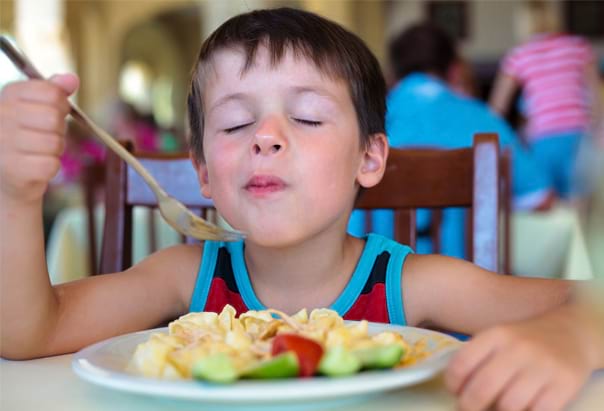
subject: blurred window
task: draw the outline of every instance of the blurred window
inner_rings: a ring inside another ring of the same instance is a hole
[[[16,38],[19,45],[37,67],[43,75],[48,76],[56,73],[73,72],[74,66],[64,19],[64,0],[16,0]]]
[[[147,64],[137,61],[130,61],[125,63],[120,73],[119,84],[119,93],[121,98],[125,101],[135,106],[141,112],[151,112],[152,106],[152,74],[151,70]]]
[[[24,79],[24,77],[16,68],[13,64],[4,54],[5,53],[0,53],[0,90],[7,84],[14,81]],[[15,45],[14,38],[7,33],[0,33],[6,37]]]

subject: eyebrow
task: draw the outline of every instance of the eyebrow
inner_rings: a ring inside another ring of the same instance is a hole
[[[326,98],[332,102],[337,103],[338,100],[333,94],[322,88],[317,88],[306,86],[296,86],[291,88],[296,95],[304,94],[308,93],[313,94]],[[209,108],[209,112],[213,111],[219,107],[229,102],[234,101],[243,101],[248,100],[246,93],[236,92],[238,93],[232,93],[221,97]]]
[[[223,105],[231,101],[238,100],[246,100],[247,98],[245,94],[243,93],[237,92],[239,93],[234,93],[228,94],[219,98],[209,109],[209,113],[210,112]]]
[[[297,86],[292,88],[296,95],[297,94],[303,94],[308,93],[315,94],[322,97],[325,97],[330,100],[334,102],[337,102],[338,100],[333,94],[322,88],[317,88],[305,86]]]

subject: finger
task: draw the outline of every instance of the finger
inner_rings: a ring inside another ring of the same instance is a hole
[[[515,377],[507,386],[497,402],[497,409],[503,411],[508,411],[517,410],[519,411],[528,409],[529,405],[539,396],[549,382],[551,375],[543,375],[531,369],[525,370]]]
[[[16,113],[17,117],[17,122],[20,127],[24,129],[33,130],[44,132],[51,132],[61,134],[65,133],[65,113],[52,106],[46,104],[28,103],[21,103]]]
[[[470,376],[462,387],[459,394],[459,406],[464,410],[484,410],[490,405],[494,403],[504,389],[521,370],[522,365],[505,353],[498,353],[487,358]]]
[[[22,153],[26,154],[49,155],[59,156],[64,152],[65,146],[65,140],[64,136],[56,133],[46,132],[42,132],[34,130],[26,130],[21,133],[20,139],[15,139],[14,143],[17,149]]]
[[[70,108],[67,98],[67,93],[58,85],[46,80],[29,80],[25,81],[11,83],[5,86],[2,95],[2,100],[19,100],[24,102],[49,104],[56,107],[64,113],[68,113]]]
[[[568,387],[554,386],[550,386],[538,395],[530,409],[533,411],[561,411],[565,409],[568,404],[574,397],[577,391]]]
[[[496,333],[486,332],[477,336],[461,348],[456,354],[450,362],[445,373],[445,383],[448,389],[453,393],[457,395],[473,371],[495,351],[499,348],[501,342],[494,337]]]
[[[530,409],[536,411],[546,411],[550,410],[555,411],[565,409],[572,399],[574,399],[589,376],[588,374],[575,374],[571,372],[558,372],[555,377],[556,383],[550,385],[537,396]]]
[[[61,74],[53,75],[50,79],[51,82],[61,87],[61,88],[67,95],[71,95],[76,91],[79,86],[80,81],[77,75],[70,73],[65,74]]]
[[[20,162],[20,166],[22,175],[22,181],[28,181],[36,183],[43,182],[41,183],[46,183],[52,179],[56,175],[60,168],[60,160],[56,157],[36,155],[30,154],[32,155],[23,156]]]

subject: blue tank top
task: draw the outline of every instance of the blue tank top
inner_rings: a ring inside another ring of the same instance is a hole
[[[413,250],[381,235],[369,234],[366,238],[365,246],[351,278],[342,292],[330,307],[346,320],[359,320],[406,325],[402,295],[401,280],[402,267],[406,257]],[[267,309],[256,296],[250,281],[243,255],[244,242],[220,242],[206,241],[189,310],[193,312],[205,311],[220,312],[226,304],[232,305],[240,313],[250,310],[262,310]]]

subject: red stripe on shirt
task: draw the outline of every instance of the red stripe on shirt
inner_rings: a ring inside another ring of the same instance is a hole
[[[206,306],[204,307],[204,311],[220,313],[226,304],[229,304],[234,307],[238,315],[248,311],[247,307],[239,294],[228,289],[226,282],[222,278],[214,277],[211,284],[206,302]]]
[[[376,283],[369,293],[361,294],[350,309],[345,314],[343,318],[347,320],[365,320],[373,322],[388,323],[390,322],[387,308],[385,285],[382,283]]]

